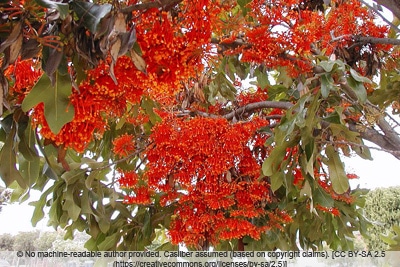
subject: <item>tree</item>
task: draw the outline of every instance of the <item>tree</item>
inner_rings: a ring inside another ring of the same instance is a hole
[[[163,248],[174,249],[180,242],[193,249],[251,249],[262,250],[307,248],[318,249],[326,243],[333,249],[350,249],[356,230],[365,235],[367,224],[362,211],[367,190],[349,188],[349,179],[356,178],[356,174],[346,173],[342,158],[355,155],[371,160],[367,140],[400,160],[400,138],[395,129],[399,106],[397,29],[395,21],[388,26],[375,23],[376,11],[356,0],[346,1],[207,0],[105,1],[12,1],[2,0],[0,52],[2,56],[0,76],[2,116],[0,138],[2,142],[0,176],[21,200],[29,199],[29,189],[42,190],[41,198],[34,202],[33,225],[42,219],[44,207],[49,208],[50,225],[67,230],[66,238],[72,238],[75,230],[84,231],[91,236],[85,247],[91,250]]]
[[[11,195],[11,191],[6,189],[2,187],[0,187],[0,213],[2,210],[3,206],[7,204],[10,200]]]
[[[13,249],[14,239],[12,235],[8,234],[3,234],[1,235],[0,236],[0,250],[3,251],[13,251]]]
[[[16,236],[15,234],[14,241],[13,250],[17,251],[36,251],[37,249],[36,243],[40,235],[39,231],[32,231],[28,232],[19,232]]]
[[[52,249],[53,249],[53,244],[57,239],[59,236],[59,234],[58,233],[54,231],[55,232],[40,232],[39,237],[36,241],[35,244],[35,250],[42,251],[46,251]]]
[[[370,238],[365,239],[369,250],[389,250],[389,245],[384,243],[381,236],[396,235],[392,228],[396,226],[400,225],[400,198],[399,200],[400,187],[390,187],[388,188],[381,188],[375,189],[369,192],[366,197],[366,206],[365,204],[366,217],[370,219],[373,223],[373,225],[369,231]]]

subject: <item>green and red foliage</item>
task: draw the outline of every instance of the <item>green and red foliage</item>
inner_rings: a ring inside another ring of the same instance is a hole
[[[324,241],[334,249],[349,249],[353,231],[365,232],[367,223],[361,212],[365,190],[351,190],[349,180],[358,176],[346,173],[341,157],[356,155],[370,160],[370,153],[363,140],[369,140],[399,158],[400,139],[388,129],[383,110],[400,102],[397,89],[390,91],[388,100],[383,84],[395,88],[398,53],[387,27],[376,23],[376,15],[359,1],[296,1],[220,0],[99,1],[1,1],[0,51],[1,61],[0,78],[2,117],[0,139],[2,143],[0,175],[7,186],[14,188],[18,199],[28,198],[30,188],[44,190],[41,199],[35,202],[34,224],[44,216],[43,208],[49,206],[50,225],[67,229],[69,237],[74,230],[85,231],[92,236],[86,246],[92,250],[166,248],[180,244],[196,249],[206,249],[210,246],[220,249],[239,249],[239,243],[255,250],[278,249],[321,248]],[[370,82],[380,71],[381,84]],[[168,238],[162,241],[156,236],[163,230]],[[376,123],[383,133],[373,129]]]

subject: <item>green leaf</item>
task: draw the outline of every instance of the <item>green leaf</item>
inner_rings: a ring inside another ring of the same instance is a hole
[[[339,69],[344,70],[345,67],[343,62],[339,60],[336,60],[332,61],[322,61],[318,64],[327,72],[333,72],[331,71],[335,68],[333,67],[338,67]]]
[[[114,248],[117,242],[119,237],[118,233],[114,233],[114,234],[107,236],[98,246],[98,250],[102,251],[106,251],[112,249],[110,248]]]
[[[110,220],[106,218],[100,218],[98,222],[99,227],[101,231],[101,232],[106,233],[107,233],[107,232],[110,228],[111,224]]]
[[[69,187],[66,194],[66,198],[63,204],[63,210],[67,211],[70,218],[74,221],[76,221],[78,218],[81,212],[81,208],[77,205],[73,199],[72,193],[70,188]]]
[[[113,5],[107,4],[100,5],[88,2],[78,1],[72,1],[71,4],[72,8],[75,12],[78,17],[85,27],[91,31],[92,33],[96,33],[102,18],[109,14]]]
[[[23,127],[21,127],[21,122],[18,123],[18,135],[20,139],[20,141],[18,144],[18,150],[23,156],[26,160],[31,161],[36,161],[40,157],[39,156],[35,147],[35,134],[32,128],[31,129],[31,125],[28,120],[25,128],[25,123]]]
[[[304,185],[299,194],[300,195],[300,199],[304,198],[302,197],[307,197],[311,199],[312,201],[313,197],[313,196],[310,184],[308,180],[307,179],[304,183]]]
[[[24,157],[20,156],[19,159],[19,169],[20,173],[26,182],[30,185],[31,185],[36,181],[39,176],[40,172],[40,158],[36,157],[32,160],[26,160]]]
[[[262,169],[264,175],[267,176],[272,176],[276,171],[279,167],[281,163],[281,161],[284,156],[286,149],[286,148],[282,146],[278,146],[280,147],[277,147],[273,150],[268,158],[263,162]]]
[[[271,184],[271,190],[274,192],[280,188],[284,183],[284,173],[282,172],[275,172],[274,174],[270,176]]]
[[[243,8],[244,7],[253,0],[237,0],[238,5]]]
[[[323,98],[327,98],[328,97],[331,90],[334,91],[333,80],[330,74],[324,74],[322,75],[321,76],[321,94]]]
[[[18,151],[21,152],[21,153],[26,160],[30,161],[34,161],[39,158],[35,148],[32,146],[28,145],[29,140],[28,142],[25,138],[23,140],[22,138],[18,144]]]
[[[85,181],[85,185],[87,189],[91,189],[92,188],[92,184],[94,180],[95,180],[98,175],[98,171],[93,171],[86,177]]]
[[[363,83],[358,81],[352,77],[348,77],[347,80],[348,85],[350,86],[356,95],[358,99],[361,103],[364,103],[366,101],[367,97],[367,93],[366,88],[365,88]]]
[[[35,0],[38,4],[44,7],[51,9],[55,9],[60,13],[60,17],[61,19],[65,19],[65,18],[68,14],[69,9],[69,5],[66,3],[62,3],[49,0]]]
[[[246,16],[248,11],[250,11],[250,8],[249,8],[245,6],[253,0],[237,0],[238,5],[241,7],[243,14],[243,16]]]
[[[0,128],[0,142],[3,142],[4,143],[6,139],[7,135],[3,128],[1,126]]]
[[[5,183],[7,187],[11,185],[16,180],[21,188],[26,188],[27,185],[20,173],[16,168],[16,154],[13,148],[14,144],[14,139],[16,132],[14,127],[13,127],[4,144],[0,152],[0,176]]]
[[[368,147],[360,146],[352,146],[352,148],[356,153],[359,156],[364,159],[371,160],[373,160],[370,150]],[[361,139],[361,144],[363,144],[362,140]]]
[[[84,247],[88,250],[91,251],[95,251],[99,249],[97,248],[96,244],[96,240],[93,236],[85,243]]]
[[[71,170],[73,171],[66,172],[61,175],[61,178],[64,179],[67,185],[71,185],[75,183],[79,180],[84,180],[84,171],[79,169],[75,169],[77,170]]]
[[[136,54],[140,55],[138,56],[143,56],[143,52],[138,42],[135,42],[132,47],[132,50],[136,52]]]
[[[70,104],[69,97],[72,90],[71,81],[68,75],[62,76],[55,72],[55,86],[53,87],[50,79],[47,75],[43,75],[30,92],[25,98],[22,103],[22,109],[25,113],[40,103],[44,102],[44,114],[51,131],[56,134],[58,133],[65,124],[73,120],[74,114],[74,107]]]
[[[8,115],[0,121],[0,128],[7,134],[9,134],[10,133],[13,126],[14,126],[14,122],[13,115],[15,114],[10,114]]]
[[[317,186],[317,187],[313,192],[314,201],[319,204],[325,207],[333,207],[334,203],[334,201],[331,196],[327,193],[318,185]]]
[[[349,182],[342,163],[338,154],[335,150],[333,146],[329,145],[326,149],[326,153],[329,159],[326,163],[327,164],[329,169],[330,179],[332,183],[333,190],[338,194],[342,194],[348,191],[349,187]]]
[[[41,198],[37,201],[29,203],[34,206],[36,206],[35,207],[32,218],[31,217],[31,222],[33,226],[36,226],[39,221],[44,218],[44,215],[43,208],[46,202],[46,198]]]
[[[350,71],[351,76],[357,81],[360,82],[372,83],[372,81],[370,79],[359,74],[358,72],[351,68]]]
[[[161,119],[154,111],[154,109],[156,106],[155,102],[149,98],[146,97],[142,99],[141,105],[142,107],[149,116],[149,118],[151,122],[153,125],[161,121]]]
[[[54,79],[54,75],[57,69],[62,69],[61,65],[60,65],[64,57],[64,60],[63,65],[67,65],[63,51],[55,48],[51,48],[47,46],[45,46],[42,50],[42,68],[43,70],[51,80],[53,87],[54,85],[55,80]],[[60,75],[62,73],[59,71]],[[62,74],[66,75],[67,73]]]
[[[260,71],[258,75],[257,76],[257,82],[261,89],[265,89],[268,85],[270,85],[268,78],[268,75],[265,73]]]
[[[47,197],[55,188],[55,186],[53,185],[44,192],[41,195],[40,199],[37,201],[29,203],[29,205],[33,206],[35,207],[33,215],[31,219],[32,225],[35,226],[36,226],[37,222],[41,220],[44,216],[44,214],[43,209],[46,204]]]

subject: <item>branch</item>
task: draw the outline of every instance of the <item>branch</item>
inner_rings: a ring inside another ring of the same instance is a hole
[[[385,120],[383,116],[382,116],[378,119],[377,124],[379,127],[383,132],[389,143],[390,142],[395,148],[396,146],[397,150],[400,150],[400,138],[398,134],[389,123]]]
[[[364,144],[357,143],[348,141],[340,141],[322,140],[324,141],[319,141],[317,142],[323,144],[342,145],[348,145],[357,147],[370,149],[384,152],[389,153],[393,155],[395,155],[395,154],[400,156],[400,151],[391,150],[385,149],[380,147],[368,146]]]
[[[161,8],[165,10],[167,10],[172,7],[178,4],[184,0],[156,0],[156,1],[139,4],[133,5],[127,7],[122,9],[121,12],[126,13],[130,13],[133,11],[142,11],[147,10],[153,8]]]
[[[273,101],[263,101],[261,102],[251,103],[237,109],[223,116],[225,119],[230,120],[237,116],[242,114],[245,113],[253,112],[260,109],[267,108],[290,109],[293,105],[293,104],[289,102]]]
[[[400,45],[400,39],[389,38],[385,38],[371,37],[354,35],[352,37],[355,42],[367,43],[376,44],[387,44],[396,45]]]
[[[349,34],[339,36],[335,37],[333,31],[333,29],[330,33],[331,37],[331,41],[335,41],[348,40],[350,39],[357,43],[364,43],[379,44],[383,44],[400,45],[400,39],[388,38],[382,38],[376,37],[364,36]]]
[[[385,7],[390,10],[393,14],[395,16],[400,19],[400,5],[399,1],[395,0],[375,0],[376,3]]]
[[[238,37],[234,40],[236,41],[228,42],[221,42],[221,40],[217,38],[214,37],[210,39],[212,44],[217,44],[220,46],[228,48],[236,48],[242,46],[247,47],[245,48],[249,48],[253,45],[249,43],[248,43],[240,37]]]
[[[376,130],[372,128],[364,128],[360,129],[354,122],[349,122],[349,129],[352,131],[360,133],[360,137],[373,143],[377,145],[383,150],[388,152],[398,159],[400,159],[400,144],[395,145],[394,143],[389,140],[387,136],[383,135]]]
[[[375,13],[379,15],[381,19],[387,23],[389,25],[390,25],[393,30],[399,33],[400,31],[400,29],[386,18],[381,12],[374,7],[365,2],[366,1],[360,0],[360,2],[361,2],[370,9],[374,11]]]

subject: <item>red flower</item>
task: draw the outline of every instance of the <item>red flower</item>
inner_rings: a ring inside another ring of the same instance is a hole
[[[121,175],[118,180],[118,182],[121,188],[133,188],[137,183],[139,179],[137,174],[133,171],[126,172],[122,171],[121,174]]]
[[[131,195],[128,195],[124,197],[124,203],[129,204],[134,204],[147,205],[152,203],[151,194],[151,193],[148,188],[144,186],[139,186],[141,187],[137,187]]]
[[[136,151],[134,136],[129,134],[125,134],[118,137],[113,141],[113,146],[114,144],[113,150],[114,154],[115,154],[120,157],[125,157],[131,154]]]

